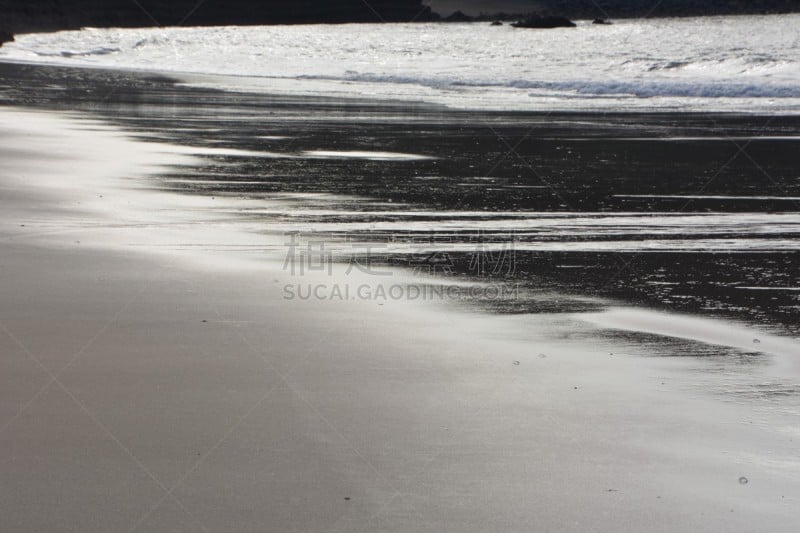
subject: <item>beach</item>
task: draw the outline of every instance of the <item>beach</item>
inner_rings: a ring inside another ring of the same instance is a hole
[[[798,118],[790,115],[475,112],[419,103],[226,92],[177,84],[169,74],[0,64],[0,203],[0,344],[2,351],[0,529],[15,531],[676,531],[796,531],[800,486],[797,309],[796,141]],[[732,158],[746,142],[760,165]],[[781,186],[764,185],[762,171],[781,179]]]

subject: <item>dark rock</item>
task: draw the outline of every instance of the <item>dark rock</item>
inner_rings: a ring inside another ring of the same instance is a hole
[[[564,27],[574,27],[577,25],[565,17],[553,16],[534,16],[519,22],[512,24],[513,27],[518,28],[537,28],[546,29]]]
[[[611,22],[601,18],[597,18],[593,20],[592,24],[599,25],[608,25],[612,24]]]
[[[88,26],[103,27],[138,27],[184,25],[217,25],[370,22],[425,22],[443,20],[420,0],[303,0],[227,0],[222,2],[183,0],[0,0],[0,27],[12,33],[74,29]],[[560,13],[571,18],[592,19],[598,15],[598,4],[617,18],[649,16],[682,16],[800,12],[800,0],[673,0],[661,2],[654,11],[652,3],[635,0],[537,0],[535,4],[540,13]],[[458,18],[447,17],[454,22],[509,20],[523,20],[521,27],[561,27],[540,24],[525,25],[526,14],[483,13],[473,18],[462,13]]]
[[[0,26],[13,32],[42,31],[88,27],[142,27],[179,25],[202,26],[212,25],[283,24],[377,22],[420,22],[436,20],[437,16],[419,0],[337,0],[333,2],[322,0],[257,0],[228,0],[220,2],[185,0],[0,0]]]
[[[474,18],[466,14],[461,11],[457,11],[442,19],[445,22],[473,22]]]
[[[633,0],[535,0],[527,0],[529,5],[536,5],[536,9],[543,14],[558,14],[574,19],[583,19],[592,20],[598,16],[598,7],[617,18],[704,16],[735,14],[778,13],[789,11],[796,12],[800,11],[800,1],[796,0],[669,0],[655,1]]]
[[[503,22],[498,20],[496,20],[491,23],[491,26],[503,26]]]
[[[10,32],[4,30],[0,30],[0,48],[4,43],[9,42],[14,42],[14,35]]]

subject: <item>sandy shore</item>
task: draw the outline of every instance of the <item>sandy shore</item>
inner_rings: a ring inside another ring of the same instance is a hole
[[[216,243],[280,246],[268,237],[232,230],[207,207],[208,198],[182,198],[143,187],[150,173],[192,164],[191,154],[134,140],[102,124],[70,116],[1,109],[0,222],[0,529],[11,531],[671,531],[797,531],[800,484],[796,413],[757,400],[725,401],[711,392],[717,387],[734,384],[724,374],[700,373],[694,361],[641,357],[625,345],[610,346],[581,316],[535,315],[492,317],[414,301],[287,301],[283,287],[293,281],[278,259],[251,261],[217,251]]]

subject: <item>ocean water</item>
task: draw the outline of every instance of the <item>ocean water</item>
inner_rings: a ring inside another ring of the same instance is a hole
[[[797,113],[800,109],[800,15],[623,20],[609,26],[597,26],[582,20],[575,29],[530,30],[484,24],[302,25],[298,26],[122,29],[94,29],[25,35],[0,49],[0,59],[61,65],[134,69],[172,73],[191,85],[266,93],[347,96],[429,102],[470,109],[581,110],[675,110]]]

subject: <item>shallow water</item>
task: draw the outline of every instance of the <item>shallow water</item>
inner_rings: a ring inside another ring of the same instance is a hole
[[[167,80],[107,71],[45,69],[5,65],[6,81],[0,95],[6,102],[90,111],[146,140],[167,141],[205,162],[154,180],[150,187],[184,194],[224,198],[216,214],[258,232],[280,237],[285,245],[268,253],[282,257],[302,248],[308,257],[377,268],[385,264],[422,277],[512,285],[512,298],[474,298],[479,306],[503,313],[597,310],[597,298],[660,309],[742,320],[779,333],[800,334],[800,260],[796,142],[800,124],[795,117],[688,114],[529,114],[454,112],[431,106],[367,105],[359,101],[274,97],[176,88]],[[59,89],[68,80],[69,92]]]

